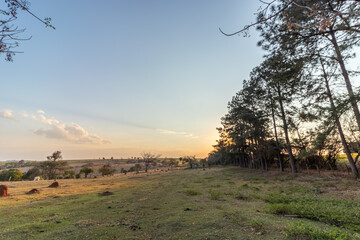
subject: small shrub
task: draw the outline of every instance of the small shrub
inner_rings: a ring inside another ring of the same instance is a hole
[[[255,219],[254,219],[250,221],[250,225],[253,230],[261,234],[264,234],[265,233],[264,224],[261,220]]]
[[[135,164],[134,166],[130,167],[131,168],[127,171],[130,172],[134,172],[139,173],[139,172],[141,169],[141,165],[139,164]]]
[[[243,215],[242,217],[242,213],[238,212],[224,212],[224,217],[227,221],[228,220],[233,223],[239,225],[243,225],[246,220],[247,220]]]
[[[223,195],[223,194],[222,192],[210,189],[209,191],[211,199],[215,200],[219,200]]]
[[[73,170],[68,170],[64,172],[64,178],[67,179],[71,179],[75,178],[75,171]]]

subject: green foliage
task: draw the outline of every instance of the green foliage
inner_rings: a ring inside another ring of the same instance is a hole
[[[40,162],[39,167],[40,170],[41,168],[42,174],[46,179],[56,179],[62,176],[67,168],[68,168],[68,162],[60,160],[60,161],[53,160],[50,160],[46,161]]]
[[[8,169],[10,170],[5,170],[0,173],[0,181],[4,181],[13,180],[11,181],[21,180],[23,175],[23,173],[18,169]]]
[[[109,175],[113,175],[116,171],[116,169],[112,168],[110,164],[106,164],[108,165],[103,165],[102,167],[98,169],[98,172],[102,174],[102,176]]]
[[[68,170],[64,172],[64,178],[67,179],[71,179],[75,178],[75,174],[76,175],[74,170]]]
[[[260,220],[256,219],[252,219],[250,222],[250,226],[254,229],[253,230],[261,234],[264,234],[265,232],[264,223]]]
[[[31,168],[24,174],[22,178],[26,180],[32,180],[37,176],[41,176],[41,171],[38,167],[35,167]]]
[[[320,229],[314,226],[310,223],[297,222],[291,224],[283,230],[285,234],[288,238],[293,239],[297,239],[320,240],[347,240],[354,239],[352,235],[345,230],[344,230],[337,228],[324,229]]]

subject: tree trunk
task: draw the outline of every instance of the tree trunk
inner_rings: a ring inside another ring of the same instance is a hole
[[[272,116],[274,128],[275,139],[276,141],[276,145],[278,149],[278,153],[279,165],[280,171],[283,172],[284,170],[283,164],[283,160],[281,154],[281,150],[278,138],[277,129],[276,125],[274,109],[273,105],[273,101],[271,98],[271,104]]]
[[[358,170],[356,166],[352,157],[351,152],[345,138],[342,128],[341,124],[337,115],[336,113],[334,116],[338,130],[345,153],[346,153],[350,166],[350,167],[355,178],[358,178],[359,176]],[[323,63],[321,61],[325,84],[326,85],[327,93],[330,103],[332,111],[335,113],[336,110],[335,105],[333,100],[332,95],[327,76]]]
[[[342,54],[341,53],[334,31],[333,32],[331,28],[330,36],[331,34],[331,41],[334,46],[336,55],[337,56],[337,60],[341,68],[342,75],[343,75],[348,93],[350,100],[350,102],[354,112],[355,118],[357,122],[359,130],[360,130],[360,114],[358,106],[356,101],[354,97],[354,94],[348,73],[347,69],[346,69]]]
[[[295,163],[295,159],[292,153],[292,149],[288,134],[288,127],[286,119],[286,117],[283,105],[282,95],[280,89],[279,85],[277,88],[279,100],[280,107],[284,130],[285,138],[290,161],[291,169],[292,169],[292,173],[297,173],[297,171]]]

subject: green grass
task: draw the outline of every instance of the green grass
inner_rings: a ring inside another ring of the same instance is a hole
[[[343,229],[335,228],[320,229],[315,227],[311,224],[309,223],[305,224],[301,222],[299,223],[293,223],[288,226],[284,231],[285,235],[290,239],[297,239],[320,240],[347,240],[354,239],[354,236],[353,236]]]
[[[184,191],[186,192],[185,193],[190,196],[193,196],[201,194],[199,192],[192,189],[188,189]]]
[[[328,176],[311,176],[303,175],[299,177],[284,173],[265,172],[228,167],[224,168],[181,170],[158,174],[129,176],[119,176],[91,179],[64,181],[61,189],[41,188],[41,193],[36,196],[25,195],[22,185],[32,186],[36,184],[49,185],[44,183],[22,182],[15,183],[9,189],[16,194],[7,198],[0,198],[0,240],[27,239],[192,239],[198,240],[213,239],[277,239],[357,239],[359,231],[359,206],[360,192],[356,183],[350,179],[341,179]],[[97,193],[107,191],[113,191],[112,195],[102,196]],[[282,215],[300,215],[302,220]],[[337,190],[332,189],[336,183]]]

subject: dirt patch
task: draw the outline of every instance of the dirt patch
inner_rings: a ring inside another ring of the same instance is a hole
[[[37,189],[35,188],[33,189],[26,193],[29,194],[40,194],[40,191]]]
[[[105,196],[113,195],[115,193],[108,191],[106,191],[102,193],[98,193],[100,194],[98,195]]]
[[[0,197],[3,197],[8,196],[8,187],[5,185],[0,185]]]
[[[58,182],[53,182],[49,187],[53,188],[57,188],[61,186],[60,185]]]

